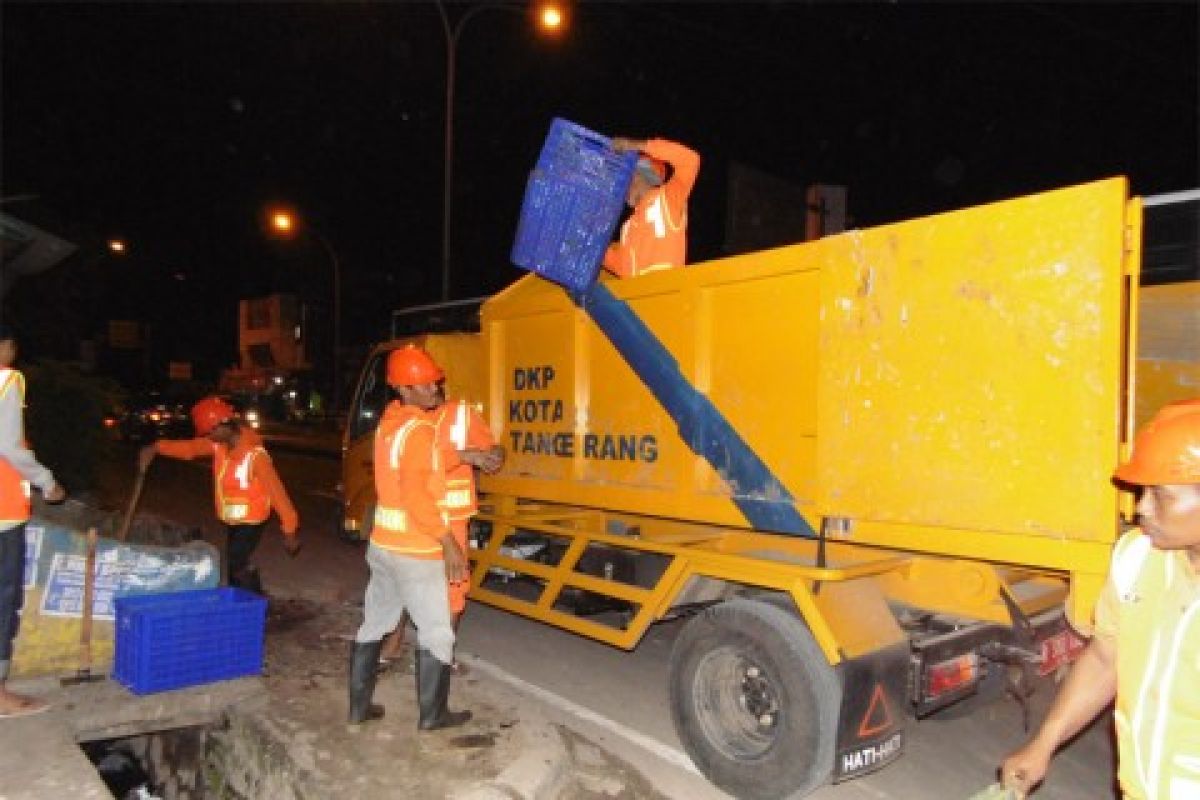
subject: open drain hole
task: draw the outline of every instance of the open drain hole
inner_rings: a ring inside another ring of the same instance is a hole
[[[80,748],[92,763],[114,798],[118,800],[195,800],[215,796],[206,764],[206,748],[210,726],[190,726],[131,736],[82,742]]]

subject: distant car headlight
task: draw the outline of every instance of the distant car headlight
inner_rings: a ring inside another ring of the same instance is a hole
[[[258,410],[248,410],[245,414],[245,420],[249,423],[251,427],[257,429],[260,424],[260,416]]]

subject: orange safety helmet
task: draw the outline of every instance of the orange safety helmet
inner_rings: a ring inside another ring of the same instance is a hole
[[[434,383],[443,379],[445,373],[425,350],[411,344],[404,347],[395,349],[389,354],[387,364],[387,383],[393,386],[413,386]]]
[[[197,402],[191,410],[191,416],[198,436],[206,436],[217,426],[233,418],[236,414],[235,409],[228,403],[220,397],[213,395],[204,398]]]
[[[1144,426],[1135,439],[1132,457],[1116,471],[1115,477],[1123,482],[1139,485],[1188,484],[1200,483],[1200,397],[1167,405],[1161,409],[1151,421]]]

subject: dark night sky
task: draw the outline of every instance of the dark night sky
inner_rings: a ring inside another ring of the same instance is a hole
[[[692,203],[692,260],[720,256],[728,164],[742,162],[801,184],[819,181],[846,185],[855,224],[872,225],[1122,173],[1142,195],[1198,185],[1197,3],[1154,4],[678,3],[594,2],[576,6],[569,31],[554,42],[541,39],[521,15],[485,12],[470,20],[459,47],[454,296],[490,293],[519,276],[507,261],[524,185],[552,115],[563,116],[608,134],[662,135],[692,144],[705,159]],[[35,204],[5,206],[89,247],[120,234],[136,249],[128,262],[150,287],[128,295],[180,318],[230,318],[236,297],[292,289],[327,304],[328,266],[313,244],[268,242],[261,231],[262,210],[284,200],[312,219],[342,257],[347,341],[364,342],[386,330],[388,308],[438,299],[445,39],[430,2],[175,4],[5,4],[3,10],[3,196],[38,194]],[[207,347],[232,333],[202,337]]]

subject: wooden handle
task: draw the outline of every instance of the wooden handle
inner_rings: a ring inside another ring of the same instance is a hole
[[[133,516],[135,510],[144,484],[146,473],[145,469],[139,469],[133,488],[128,506],[117,537],[118,541],[124,542],[126,540]]]
[[[90,671],[91,661],[91,639],[93,616],[94,587],[97,545],[97,530],[93,527],[88,530],[87,535],[83,597],[82,617],[80,637],[80,672]]]

